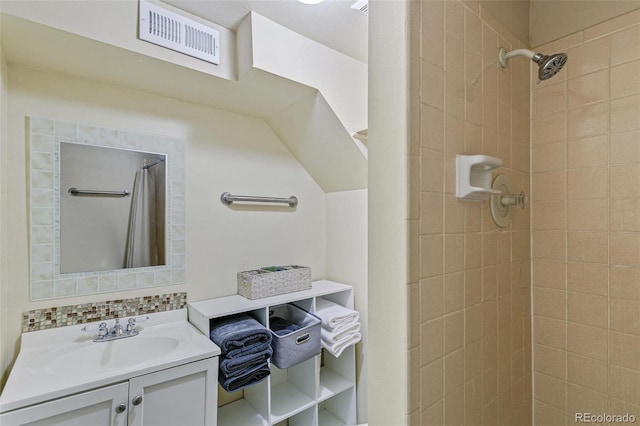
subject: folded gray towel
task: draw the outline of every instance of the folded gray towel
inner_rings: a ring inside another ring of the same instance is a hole
[[[219,366],[221,374],[224,374],[227,378],[240,376],[257,366],[266,362],[271,357],[272,353],[271,346],[266,349],[258,353],[246,355],[229,359],[225,357],[221,357],[221,361]]]
[[[279,336],[283,336],[291,333],[301,328],[299,325],[293,322],[283,318],[275,316],[269,318],[269,327],[275,334]]]
[[[210,337],[213,342],[220,347],[223,356],[229,359],[262,352],[270,346],[271,340],[271,334],[269,330],[252,317],[246,314],[242,314],[223,318],[214,321],[211,328]]]
[[[223,389],[229,392],[234,392],[257,383],[263,380],[270,375],[269,363],[265,362],[247,371],[243,375],[235,377],[227,377],[223,374],[218,374],[218,380]]]

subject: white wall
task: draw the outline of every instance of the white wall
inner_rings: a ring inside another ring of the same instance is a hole
[[[367,423],[367,337],[368,323],[367,306],[368,302],[367,277],[368,254],[367,249],[367,190],[359,190],[329,193],[326,199],[326,229],[327,241],[326,278],[335,281],[351,285],[354,289],[354,299],[355,309],[359,311],[363,339],[356,347],[356,373],[357,389],[358,423]]]
[[[369,3],[370,46],[369,59],[369,163],[368,212],[369,230],[368,234],[369,256],[368,264],[369,289],[368,311],[369,319],[368,379],[369,387],[368,416],[372,425],[399,425],[407,423],[408,394],[407,385],[408,360],[407,295],[408,291],[407,190],[408,92],[408,12],[409,2],[374,0]]]
[[[6,171],[6,147],[7,145],[6,130],[8,77],[7,64],[3,53],[0,46],[0,283],[8,282],[7,273],[7,260],[5,255],[7,252],[7,244],[6,231],[7,225],[5,220],[7,207],[5,169]],[[0,286],[0,371],[4,373],[9,363],[9,352],[8,345],[4,342],[7,335],[7,305],[7,288]],[[5,374],[0,374],[0,387],[1,389],[6,379]]]
[[[20,333],[21,313],[30,309],[186,290],[190,301],[236,294],[236,272],[264,265],[293,263],[311,266],[314,279],[325,277],[325,194],[262,120],[135,91],[65,76],[10,66],[9,71],[8,137],[5,141],[7,167],[0,170],[2,181],[6,182],[8,210],[2,217],[2,240],[12,247],[11,252],[2,252],[2,260],[9,269],[1,275],[0,289],[12,303],[1,311],[7,318],[1,322],[6,329],[1,342],[5,350],[0,364],[4,367],[13,358]],[[34,303],[29,302],[26,158],[25,116],[31,115],[74,121],[136,132],[165,135],[186,140],[187,220],[187,285],[46,301]],[[226,207],[218,200],[223,191],[242,195],[297,196],[300,201],[297,209]]]

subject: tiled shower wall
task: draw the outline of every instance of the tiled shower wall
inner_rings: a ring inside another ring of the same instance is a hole
[[[541,52],[567,51],[569,59],[564,71],[541,85],[532,84],[532,213],[533,243],[535,424],[542,426],[575,424],[575,413],[586,412],[597,414],[632,414],[640,418],[640,9],[541,47]]]
[[[430,1],[412,2],[410,37],[410,141],[408,149],[409,179],[408,225],[410,246],[409,282],[409,403],[407,414],[411,425],[526,425],[531,423],[530,209],[514,211],[511,225],[500,229],[492,222],[488,202],[458,201],[455,196],[455,154],[485,154],[501,158],[504,166],[496,172],[511,177],[515,192],[529,191],[530,161],[529,149],[530,61],[516,57],[507,69],[497,69],[497,52],[499,45],[509,49],[524,47],[476,2]]]

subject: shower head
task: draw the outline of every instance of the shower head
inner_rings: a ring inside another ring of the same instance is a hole
[[[547,56],[536,53],[532,60],[538,64],[539,68],[538,74],[539,80],[545,80],[551,78],[561,70],[567,61],[568,57],[566,53],[558,53]]]
[[[515,56],[526,56],[539,66],[538,77],[540,81],[549,79],[559,72],[563,67],[567,61],[568,57],[566,53],[559,53],[551,55],[545,55],[526,49],[517,49],[508,53],[504,48],[501,47],[498,52],[498,61],[502,68],[506,68],[509,59]]]

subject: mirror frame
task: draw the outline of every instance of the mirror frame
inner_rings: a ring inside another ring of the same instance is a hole
[[[163,286],[185,284],[186,217],[185,212],[185,141],[178,139],[154,135],[136,133],[71,122],[39,117],[28,117],[29,156],[29,237],[30,299],[34,301]],[[166,155],[166,197],[167,201],[166,222],[166,265],[93,272],[60,273],[60,142],[139,151],[162,153]]]

